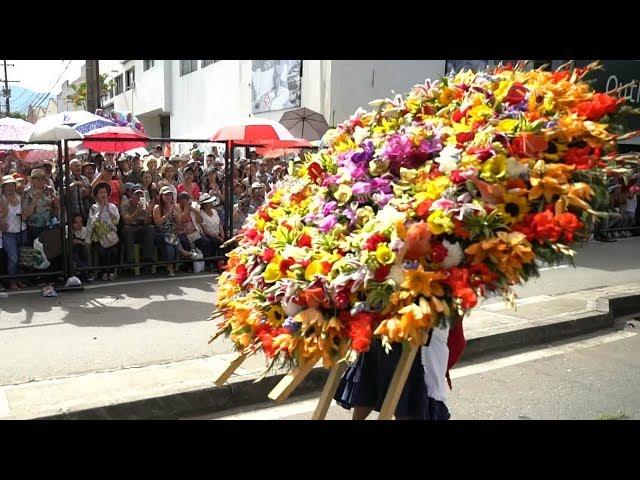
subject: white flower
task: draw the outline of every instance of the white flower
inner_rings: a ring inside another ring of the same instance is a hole
[[[381,230],[384,230],[394,225],[398,222],[403,221],[407,218],[406,217],[405,213],[397,211],[392,205],[387,204],[384,208],[378,211],[376,217],[379,222]]]
[[[356,145],[361,145],[364,141],[369,135],[369,130],[370,129],[357,126],[356,126],[353,134],[353,138]]]
[[[462,248],[458,242],[451,244],[447,240],[443,240],[442,244],[446,248],[448,252],[446,257],[441,264],[441,268],[447,269],[459,265],[464,259],[464,254]]]
[[[394,265],[390,270],[388,278],[392,279],[395,283],[396,285],[400,285],[403,282],[404,278],[404,272],[402,267],[398,265]]]
[[[511,157],[507,159],[507,174],[509,178],[517,178],[523,175],[528,175],[529,171],[529,165],[520,163],[515,157]]]
[[[439,165],[439,170],[444,173],[449,173],[457,168],[461,158],[461,150],[454,147],[448,145],[441,150],[439,156],[435,160]]]
[[[302,310],[302,306],[297,304],[292,300],[288,301],[283,300],[281,303],[283,309],[287,316],[292,317],[293,317],[299,312]]]

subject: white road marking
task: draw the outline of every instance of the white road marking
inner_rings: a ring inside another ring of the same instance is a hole
[[[530,351],[472,365],[455,368],[451,371],[451,378],[454,379],[482,373],[523,363],[593,347],[625,339],[638,334],[626,331],[619,331],[609,334],[565,344],[558,345],[558,342],[554,342],[545,347]],[[215,419],[219,420],[275,420],[301,414],[313,412],[317,404],[318,398],[249,412],[233,414]],[[333,401],[332,406],[338,405]]]

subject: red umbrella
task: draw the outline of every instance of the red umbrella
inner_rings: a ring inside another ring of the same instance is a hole
[[[254,117],[249,117],[236,124],[228,125],[218,129],[210,139],[215,142],[232,142],[236,145],[269,145],[274,142],[279,141],[295,141],[294,136],[283,126],[278,122],[266,119]]]
[[[287,151],[297,151],[303,148],[314,148],[309,141],[305,139],[294,139],[292,140],[285,140],[275,141],[265,144],[268,146],[256,148],[256,153],[264,157],[278,157],[286,155]]]
[[[148,139],[144,134],[137,132],[129,127],[115,126],[111,126],[94,130],[83,138],[83,147],[92,150],[102,152],[108,152],[121,153],[136,148],[145,147]],[[128,139],[139,139],[139,141],[133,141]]]

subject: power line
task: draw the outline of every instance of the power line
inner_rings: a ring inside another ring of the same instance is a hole
[[[70,65],[72,62],[72,60],[69,60],[66,67],[64,69],[52,86],[49,91],[40,101],[34,108],[38,108],[47,97],[51,94],[52,94],[57,84],[68,69]]]

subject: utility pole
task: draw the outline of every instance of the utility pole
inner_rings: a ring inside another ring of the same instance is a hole
[[[2,93],[5,98],[5,108],[6,106],[5,116],[9,117],[10,111],[10,101],[11,91],[8,84],[11,83],[17,83],[20,81],[12,80],[8,80],[7,67],[10,66],[14,66],[14,64],[7,64],[7,60],[3,60],[4,68],[4,88],[2,91]]]
[[[87,96],[87,109],[90,113],[94,113],[100,106],[100,91],[99,60],[86,60],[86,74]]]

